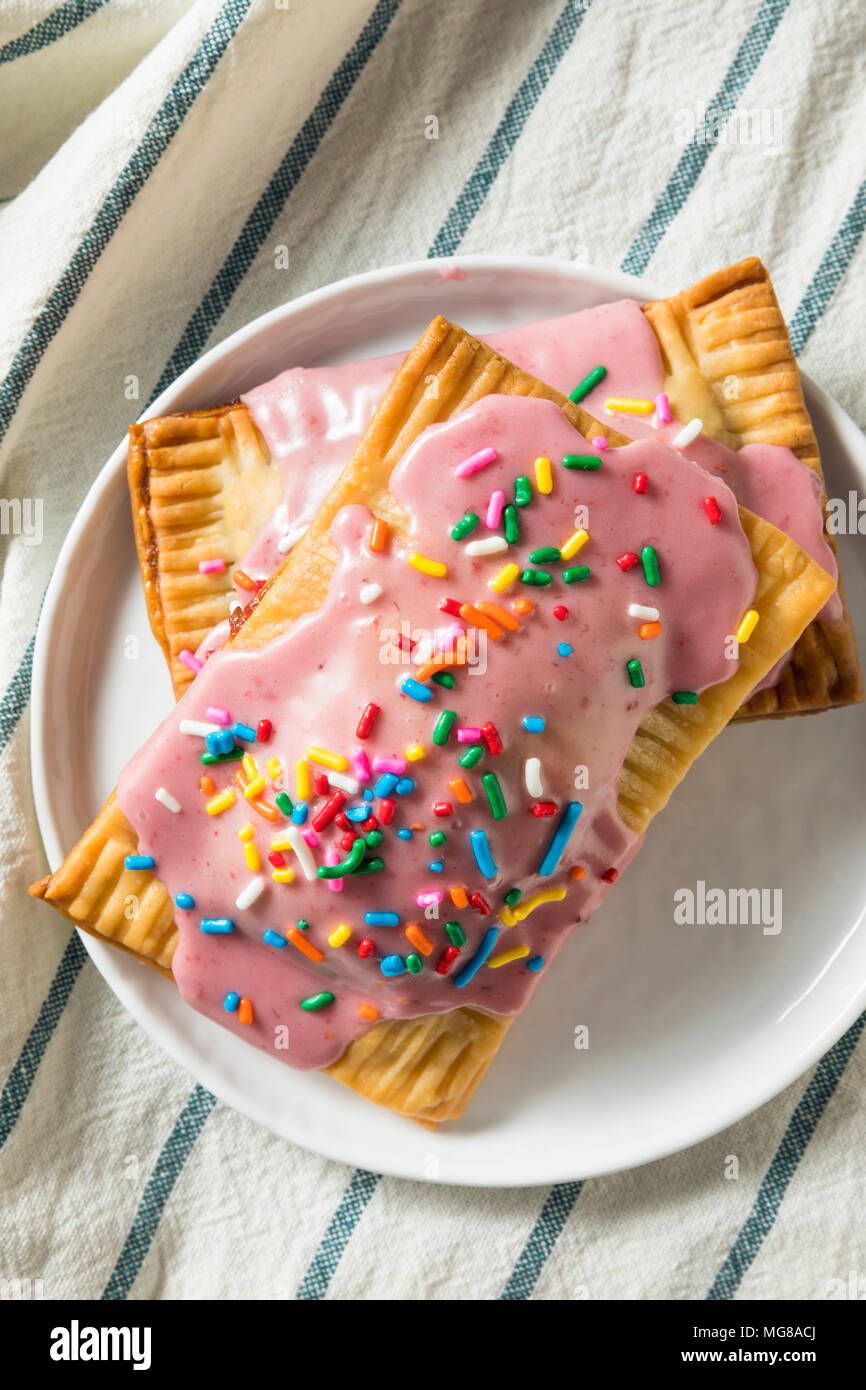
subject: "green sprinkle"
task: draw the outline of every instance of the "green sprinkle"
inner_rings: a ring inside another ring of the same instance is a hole
[[[495,773],[489,772],[482,775],[482,781],[494,820],[503,820],[507,814],[507,809],[503,793],[497,777]]]
[[[212,754],[208,752],[201,755],[201,763],[207,765],[212,765],[239,759],[243,757],[244,753],[242,748],[238,747],[226,754]]]
[[[504,521],[505,539],[510,544],[518,544],[520,537],[520,530],[517,510],[514,505],[509,503],[504,507]]]
[[[645,678],[640,660],[635,658],[628,661],[627,666],[628,675],[632,686],[636,688],[643,688],[645,685]]]
[[[572,470],[594,471],[601,468],[601,458],[591,455],[577,455],[571,454],[563,457],[562,463],[565,468]]]
[[[459,949],[463,947],[466,943],[467,938],[463,929],[459,922],[455,921],[450,921],[445,923],[445,931],[450,943]]]
[[[275,799],[276,805],[285,816],[290,816],[293,809],[293,804],[287,793],[281,791],[275,795]]]
[[[514,907],[520,899],[521,895],[521,889],[515,885],[506,895],[504,900],[507,906]]]
[[[457,718],[456,712],[452,710],[443,710],[437,718],[432,735],[433,743],[439,746],[446,744]]]
[[[365,837],[365,842],[369,848],[376,848],[382,843],[383,837],[382,831],[374,828]]]
[[[559,562],[562,558],[559,548],[553,547],[543,547],[531,552],[529,556],[530,563],[537,564],[551,562]]]
[[[307,930],[309,927],[309,922],[305,919],[298,919],[296,924],[298,928],[303,931]]]
[[[435,848],[440,846],[446,843],[447,837],[445,833],[441,831],[437,831],[429,836],[429,843]]]
[[[515,480],[514,489],[514,502],[517,507],[524,507],[530,504],[532,500],[532,489],[529,477],[525,475],[518,475]]]
[[[480,519],[478,515],[472,512],[467,512],[467,514],[458,522],[452,527],[451,536],[455,541],[460,541],[472,533],[480,523]]]
[[[659,563],[657,553],[652,545],[646,545],[642,548],[641,557],[645,580],[649,586],[657,586],[660,581]]]
[[[455,688],[455,677],[451,672],[441,671],[433,675],[432,680],[444,688],[451,689]]]
[[[696,691],[675,691],[672,696],[674,703],[684,705],[693,705],[698,703],[698,695]]]
[[[381,871],[385,866],[382,858],[378,857],[366,860],[356,869],[352,871],[354,876],[358,876]]]
[[[337,879],[345,875],[356,872],[366,851],[366,845],[364,839],[357,839],[345,859],[333,865],[319,865],[316,871],[317,877],[321,879]]]
[[[335,998],[334,994],[328,991],[323,991],[318,993],[308,996],[300,1001],[300,1007],[306,1011],[316,1011],[329,1006],[335,1002]]]
[[[576,566],[567,568],[562,571],[562,578],[565,583],[570,584],[584,581],[590,578],[590,571],[589,566]]]
[[[569,395],[569,399],[574,403],[580,403],[592,389],[602,381],[606,374],[606,367],[598,366],[589,373],[574,389]]]
[[[423,968],[423,963],[419,955],[415,953],[410,953],[405,959],[405,963],[408,971],[413,974],[420,974]]]
[[[484,750],[484,746],[480,744],[473,744],[459,757],[458,761],[460,766],[464,768],[471,768],[475,766],[483,755]]]
[[[534,569],[525,569],[520,576],[522,582],[528,585],[539,587],[549,585],[552,581],[552,576],[544,570]]]

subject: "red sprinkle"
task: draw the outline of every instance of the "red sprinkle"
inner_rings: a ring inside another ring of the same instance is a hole
[[[313,818],[311,823],[313,829],[317,831],[321,830],[331,822],[346,802],[346,795],[340,790],[335,790]]]
[[[438,817],[447,817],[453,815],[453,807],[451,801],[438,801],[433,804],[433,814]]]
[[[617,558],[616,563],[624,573],[629,570],[638,563],[638,556],[631,552],[626,552]]]
[[[407,651],[411,653],[415,643],[414,639],[400,632],[395,639],[395,644],[398,649]]]
[[[396,808],[396,803],[389,798],[382,798],[379,803],[379,819],[383,825],[387,825],[392,822]]]
[[[266,743],[270,739],[272,731],[272,722],[266,718],[258,721],[256,728],[256,738],[258,742]]]
[[[619,870],[612,866],[602,873],[600,877],[604,881],[610,884],[614,883],[617,879],[619,875]]]
[[[269,861],[274,868],[284,868],[286,861],[284,855],[277,851],[272,851],[267,856]]]
[[[354,832],[350,832],[343,836],[339,842],[340,848],[344,851],[349,851],[352,847],[355,841],[359,837],[354,834]]]
[[[380,711],[380,707],[376,704],[371,702],[366,705],[359,719],[356,729],[356,737],[363,739],[367,738]]]
[[[497,755],[501,753],[503,749],[502,741],[493,723],[489,721],[481,726],[482,736],[487,747],[488,751],[491,755]]]
[[[546,801],[536,803],[532,808],[532,813],[535,817],[540,818],[552,816],[556,813],[557,807],[555,802]]]
[[[443,952],[436,966],[437,973],[444,975],[448,973],[454,961],[459,954],[459,948],[452,946],[447,946]]]
[[[330,784],[326,774],[318,773],[314,775],[314,785],[316,796],[327,796],[330,791]]]
[[[363,938],[359,944],[357,950],[359,957],[366,958],[370,956],[375,951],[375,943],[367,938]]]
[[[460,610],[462,605],[456,600],[449,598],[445,598],[440,601],[438,606],[440,610],[454,616],[460,616]]]
[[[634,475],[633,482],[633,489],[635,493],[644,494],[647,492],[648,482],[648,478],[646,474],[642,472],[638,472]]]
[[[334,818],[334,822],[337,827],[345,831],[353,831],[354,827],[345,813],[341,811]]]
[[[379,822],[375,816],[371,814],[366,821],[361,824],[360,829],[362,833],[366,835],[371,831],[379,828]]]
[[[704,499],[702,504],[711,525],[717,524],[722,519],[722,513],[715,497],[710,496]]]
[[[569,610],[563,605],[558,605],[553,608],[553,616],[560,621],[564,621],[569,615]]]
[[[469,903],[474,909],[482,915],[488,915],[490,912],[490,906],[480,892],[476,891],[469,895]]]

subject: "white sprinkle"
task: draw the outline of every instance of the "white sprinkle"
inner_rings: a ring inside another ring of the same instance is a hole
[[[346,774],[335,771],[329,768],[327,771],[328,780],[330,785],[345,792],[350,795],[357,795],[360,790],[360,784],[356,779]]]
[[[159,787],[155,793],[155,799],[173,813],[179,813],[182,809],[181,803],[164,787]]]
[[[362,604],[368,605],[374,602],[382,595],[383,591],[382,586],[376,583],[369,583],[362,586],[359,593],[359,597]]]
[[[657,621],[659,618],[659,610],[654,607],[633,603],[628,606],[628,612],[631,617],[638,618],[647,621]]]
[[[179,732],[193,736],[204,737],[210,733],[219,731],[221,726],[208,722],[185,719],[179,722]]]
[[[508,544],[503,536],[493,536],[468,543],[465,549],[465,553],[470,556],[485,556],[505,552],[508,548]]]
[[[281,536],[278,542],[278,548],[280,552],[284,553],[290,550],[298,543],[305,533],[307,527],[297,527]]]
[[[537,798],[543,796],[543,788],[541,776],[541,766],[539,757],[532,757],[526,760],[524,771],[526,789],[530,796]]]
[[[237,908],[242,910],[248,908],[256,901],[263,891],[265,886],[265,880],[263,876],[259,875],[250,880],[248,884],[237,897],[235,904]]]
[[[308,881],[313,881],[317,878],[315,861],[309,847],[304,839],[299,826],[289,825],[285,827],[285,837],[290,844],[298,860],[305,877]]]
[[[432,633],[420,638],[412,650],[412,661],[418,665],[424,665],[430,660],[434,653],[435,649],[435,637]]]
[[[702,431],[703,425],[701,418],[695,417],[673,438],[672,442],[673,448],[684,448],[694,440]]]

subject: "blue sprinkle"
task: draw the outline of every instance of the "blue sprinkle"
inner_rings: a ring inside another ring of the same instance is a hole
[[[478,868],[485,878],[492,880],[497,875],[497,867],[492,857],[486,833],[479,829],[470,832],[470,843]]]
[[[433,872],[440,873],[444,871],[444,862],[441,860],[436,860],[428,863],[428,869]]]
[[[125,868],[131,870],[146,870],[155,868],[155,861],[153,857],[149,855],[127,855],[124,860]]]
[[[235,738],[239,738],[245,741],[252,742],[256,740],[256,730],[242,723],[236,723],[232,726],[231,731]]]
[[[395,977],[403,974],[406,970],[406,964],[404,958],[394,953],[383,958],[380,963],[381,972],[386,976],[391,977]]]
[[[195,899],[188,893],[178,893],[175,898],[175,902],[177,906],[183,909],[192,909],[195,905]]]
[[[369,803],[374,800],[374,795],[371,789],[365,787],[363,794],[364,801]]]
[[[207,733],[206,738],[206,744],[209,752],[215,755],[226,754],[234,750],[235,744],[234,735],[230,729],[220,729]]]
[[[240,996],[235,992],[231,991],[226,994],[224,1001],[224,1008],[226,1012],[232,1013],[238,1011],[240,1000]]]
[[[206,934],[226,934],[231,933],[235,930],[233,920],[226,918],[216,918],[212,919],[202,919],[200,925],[202,932]]]
[[[390,911],[369,911],[364,913],[364,919],[365,923],[371,926],[399,926],[399,916],[396,912]]]
[[[392,791],[396,788],[399,778],[395,775],[391,773],[385,773],[380,776],[374,787],[374,792],[377,797],[388,797]]]
[[[526,963],[529,970],[537,973],[543,968],[544,962],[544,958],[539,954],[528,959]]]
[[[541,876],[550,876],[555,870],[583,808],[580,802],[575,801],[568,803],[558,824],[537,872]]]
[[[424,703],[429,702],[432,698],[432,690],[423,684],[410,677],[406,677],[402,682],[400,688],[402,692],[418,702]]]
[[[499,934],[499,927],[493,926],[486,930],[477,951],[473,956],[453,978],[454,985],[458,988],[464,987],[473,977],[490,956]]]
[[[271,929],[267,929],[263,935],[263,939],[266,944],[279,948],[284,948],[287,944],[287,938]]]
[[[573,651],[573,647],[569,644],[565,642],[559,644],[557,649],[560,656],[565,657],[572,655]]]
[[[415,783],[413,778],[405,777],[398,780],[394,789],[398,795],[403,796],[411,794],[415,788]]]
[[[361,822],[366,820],[369,815],[369,806],[365,803],[360,805],[348,808],[345,813],[350,821],[355,822]]]
[[[544,717],[538,716],[525,716],[522,721],[524,729],[530,732],[543,732],[545,727],[545,721]]]
[[[404,827],[397,830],[397,835],[401,840],[408,841],[413,838],[413,831],[407,827]]]
[[[303,801],[297,801],[294,805],[291,816],[292,823],[296,825],[302,825],[306,822],[308,815],[308,805]]]

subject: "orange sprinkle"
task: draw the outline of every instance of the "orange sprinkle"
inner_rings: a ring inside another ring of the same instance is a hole
[[[324,954],[314,946],[306,938],[297,928],[292,927],[287,930],[287,939],[309,959],[314,963],[319,963],[324,960]]]
[[[519,629],[520,625],[519,621],[500,605],[487,601],[480,601],[477,605],[478,610],[489,618],[493,618],[509,631],[515,631]]]
[[[238,1020],[241,1024],[251,1025],[254,1020],[254,1014],[252,1002],[247,998],[240,998],[237,1014]]]
[[[533,611],[534,606],[531,600],[527,598],[517,598],[512,603],[512,607],[515,612],[521,615],[525,615]]]
[[[249,806],[261,816],[270,822],[274,822],[280,820],[280,814],[276,807],[259,798],[249,801]]]
[[[358,1015],[365,1020],[372,1022],[377,1020],[379,1016],[379,1012],[371,1003],[364,1002],[358,1010]]]
[[[582,866],[578,865],[572,867],[569,871],[569,877],[575,880],[582,880],[587,875],[585,870]]]
[[[387,542],[389,533],[389,528],[387,523],[380,519],[376,519],[371,526],[368,544],[371,552],[378,553],[383,551]]]
[[[485,630],[492,640],[498,640],[502,635],[502,628],[474,606],[468,603],[460,606],[459,616],[476,627]]]
[[[238,569],[232,574],[233,582],[241,589],[251,592],[255,590],[255,583],[248,574],[242,570]]]
[[[461,666],[466,664],[468,659],[467,644],[464,639],[459,639],[452,651],[440,653],[429,662],[417,669],[415,673],[415,678],[423,682],[428,680],[440,669],[450,666]]]
[[[464,908],[468,905],[468,896],[463,886],[459,885],[452,885],[449,890],[449,895],[454,906],[459,909]]]
[[[449,780],[448,785],[451,790],[458,801],[464,804],[471,802],[473,798],[472,792],[465,781],[461,776],[453,779]]]
[[[657,637],[662,632],[662,626],[660,622],[655,621],[651,622],[642,623],[639,628],[639,636],[643,639],[649,639]]]
[[[414,947],[425,956],[431,954],[433,950],[433,944],[417,923],[409,923],[404,930],[404,934]]]
[[[212,796],[215,791],[215,783],[213,778],[208,775],[203,775],[200,780],[200,789],[206,796]]]

